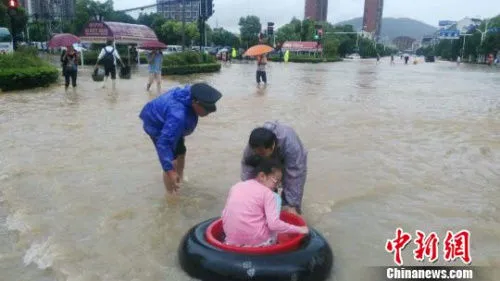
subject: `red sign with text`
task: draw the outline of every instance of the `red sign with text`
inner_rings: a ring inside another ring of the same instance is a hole
[[[90,22],[84,30],[84,36],[89,37],[91,36],[96,37],[105,37],[112,36],[112,35],[109,29],[104,23],[100,22]]]
[[[444,260],[450,262],[460,258],[464,264],[471,264],[470,245],[470,232],[467,230],[462,230],[456,233],[449,231],[448,230],[443,241],[443,246]],[[417,229],[415,238],[413,242],[416,246],[413,251],[414,259],[418,261],[423,261],[426,257],[431,262],[437,261],[439,256],[439,238],[435,232],[432,232],[427,235],[423,232]],[[404,249],[412,241],[412,237],[410,233],[404,232],[402,228],[397,228],[393,239],[387,240],[385,248],[388,253],[393,253],[394,257],[394,262],[399,266],[403,265],[403,260],[401,254]]]

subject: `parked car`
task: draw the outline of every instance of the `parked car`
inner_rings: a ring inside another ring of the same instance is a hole
[[[182,46],[178,45],[168,45],[166,49],[163,50],[163,55],[168,55],[173,54],[178,52],[182,52]]]
[[[351,54],[350,54],[345,57],[348,59],[352,59],[356,60],[361,58],[359,54],[355,53]]]

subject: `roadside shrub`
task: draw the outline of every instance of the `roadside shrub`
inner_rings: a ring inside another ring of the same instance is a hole
[[[220,71],[221,67],[221,64],[217,63],[211,63],[209,64],[204,64],[182,65],[178,65],[164,66],[162,69],[162,74],[165,75],[182,75],[198,73],[207,73]]]
[[[0,65],[2,66],[0,69],[0,89],[3,91],[20,90],[46,86],[56,82],[60,73],[58,69],[47,62],[38,57],[36,52],[29,48],[24,48],[19,51],[9,54],[0,55]]]

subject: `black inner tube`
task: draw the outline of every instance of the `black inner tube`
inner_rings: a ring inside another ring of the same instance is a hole
[[[182,240],[178,250],[180,265],[190,276],[205,281],[237,281],[244,280],[267,281],[319,281],[326,280],[330,275],[333,263],[333,254],[325,238],[314,229],[310,229],[310,234],[303,240],[299,249],[288,253],[265,255],[257,255],[241,254],[224,251],[209,244],[205,238],[205,232],[209,225],[218,218],[214,218],[203,222],[191,228]]]

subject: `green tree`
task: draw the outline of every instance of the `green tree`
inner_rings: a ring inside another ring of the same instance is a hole
[[[283,26],[277,29],[275,33],[276,39],[276,40],[280,42],[291,41],[301,41],[301,26],[302,22],[299,20],[295,18],[293,18],[290,23],[286,24]]]
[[[336,38],[338,41],[338,46],[337,55],[343,57],[347,55],[352,53],[357,52],[356,45],[356,34],[349,34],[335,33],[338,32],[354,32],[352,25],[333,26],[328,23],[322,23],[323,29],[330,35],[326,35],[326,38]]]
[[[200,39],[200,33],[197,24],[194,22],[189,22],[191,23],[186,23],[185,28],[186,44],[191,45],[196,45],[199,43]],[[182,28],[180,31],[182,38]],[[181,23],[181,28],[182,26],[182,21]]]
[[[136,24],[137,22],[133,17],[129,15],[124,12],[118,11],[113,11],[110,15],[108,19],[105,19],[109,21],[121,22],[125,23]]]
[[[258,34],[262,31],[262,26],[258,17],[253,15],[250,15],[246,17],[241,17],[239,21],[240,31],[240,35],[242,43],[244,47],[249,47],[258,43]]]
[[[159,32],[156,32],[159,40],[167,44],[181,45],[182,41],[182,21],[168,20],[163,23],[159,29]],[[200,34],[196,23],[192,22],[190,23],[186,23],[185,28],[185,38],[188,45],[192,43],[197,44],[200,38]],[[160,21],[154,23],[157,25]]]
[[[363,58],[365,58],[376,57],[377,55],[376,45],[375,45],[374,41],[367,38],[360,38],[359,41],[359,55]]]
[[[0,26],[4,26],[10,29],[14,36],[15,34],[17,39],[21,39],[20,34],[25,31],[26,26],[28,21],[28,17],[27,16],[24,8],[19,7],[14,10],[15,14],[13,15],[11,20],[11,15],[9,15],[8,4],[8,0],[1,0],[0,5]],[[16,34],[12,31],[14,30]]]
[[[113,4],[113,0],[108,0],[103,3],[91,0],[76,0],[75,13],[75,19],[71,29],[73,33],[78,35],[83,33],[83,29],[88,22],[94,20],[99,19],[99,15],[103,20],[110,20],[114,15]]]
[[[167,44],[171,44],[173,45],[180,44],[182,40],[182,36],[180,33],[182,23],[178,21],[171,20],[167,20],[166,22],[162,24],[160,29],[157,35],[161,41]]]
[[[323,45],[323,55],[327,57],[337,57],[338,55],[338,51],[340,43],[339,39],[335,38],[327,38],[329,39],[325,39]]]
[[[161,19],[165,19],[159,14],[155,13],[143,14],[145,13],[140,13],[136,23],[151,27],[153,28],[153,24],[156,20]]]
[[[45,23],[39,22],[35,22],[30,24],[28,28],[30,36],[30,40],[32,41],[41,42],[46,41],[48,38],[48,33],[47,26]]]
[[[234,34],[222,28],[215,28],[213,31],[212,36],[212,40],[213,44],[221,46],[231,46],[237,48],[239,48],[240,45],[240,41],[238,37]]]
[[[0,26],[10,28],[10,18],[8,14],[8,10],[6,5],[2,2],[0,2]]]
[[[302,21],[295,18],[292,18],[291,22],[279,28],[276,33],[277,40],[282,43],[286,41],[315,41],[314,37],[316,33],[316,25],[320,25],[323,32],[322,42],[324,49],[324,55],[330,57],[347,55],[356,51],[356,34],[337,34],[334,32],[354,32],[352,25],[334,26],[327,22],[316,22],[310,19]]]
[[[494,32],[496,33],[488,32],[485,37],[482,45],[478,46],[478,52],[482,54],[486,54],[486,55],[491,53],[496,54],[500,49],[500,32]],[[488,27],[489,28],[500,28],[500,15],[499,15],[489,20],[490,21]],[[483,23],[479,28],[479,29],[484,30],[485,28],[485,23]]]

